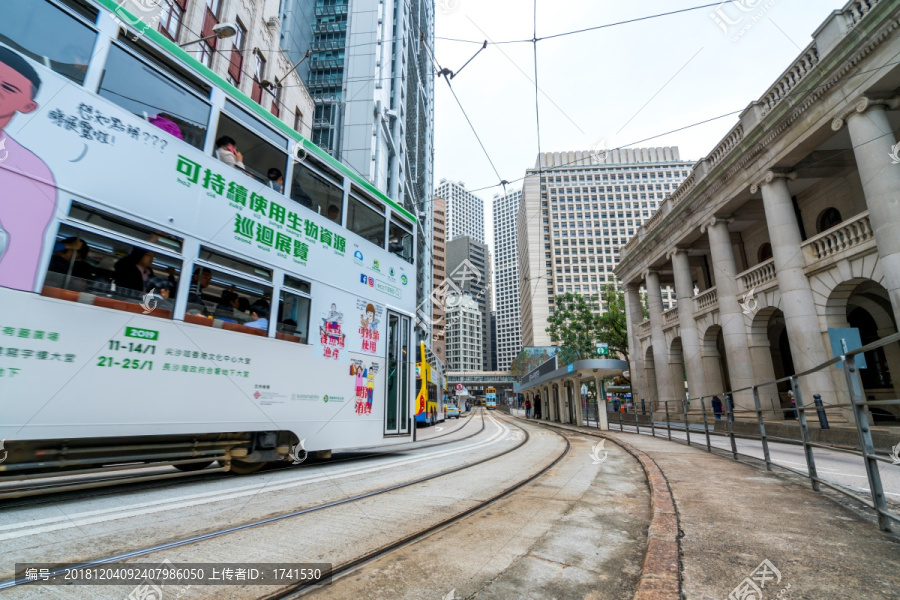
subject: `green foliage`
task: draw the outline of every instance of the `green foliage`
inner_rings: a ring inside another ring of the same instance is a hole
[[[559,345],[559,365],[570,364],[578,360],[582,360],[596,357],[596,343],[599,337],[598,333],[599,319],[596,315],[597,307],[591,304],[588,298],[578,294],[566,293],[555,298],[555,309],[548,319],[548,326],[545,331],[550,334],[551,340]]]
[[[603,292],[603,304],[606,311],[597,318],[597,341],[608,344],[611,357],[617,354],[628,360],[628,337],[624,294],[613,285],[605,285]]]
[[[537,354],[524,348],[512,362],[510,368],[511,374],[517,377],[521,377],[532,371],[551,358],[546,350],[542,350],[541,354]]]

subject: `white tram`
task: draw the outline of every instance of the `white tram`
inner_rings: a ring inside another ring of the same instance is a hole
[[[206,456],[230,463],[234,471],[251,471],[266,462],[315,451],[406,442],[411,438],[411,405],[414,397],[415,217],[206,68],[151,27],[126,33],[125,21],[111,17],[119,3],[112,0],[31,0],[7,3],[0,24],[0,326],[0,473],[11,476],[39,468],[76,467],[114,461]],[[182,468],[206,466],[199,460]]]

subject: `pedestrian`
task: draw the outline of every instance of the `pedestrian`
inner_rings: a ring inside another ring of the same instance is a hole
[[[793,410],[793,418],[799,420],[799,415],[796,409],[796,402],[793,391],[789,390],[787,393],[791,406]]]
[[[525,409],[526,413],[526,418],[529,419],[531,418],[531,404],[530,400],[526,400],[524,404]]]
[[[723,406],[721,401],[718,396],[713,396],[711,403],[712,409],[715,416],[716,421],[720,421],[722,413]]]

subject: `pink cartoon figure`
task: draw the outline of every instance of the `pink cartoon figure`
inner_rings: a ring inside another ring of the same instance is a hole
[[[57,192],[52,172],[42,160],[3,131],[17,113],[28,114],[39,108],[35,98],[42,83],[35,69],[20,54],[0,46],[0,286],[27,291],[34,291],[39,269],[45,234],[57,204]]]

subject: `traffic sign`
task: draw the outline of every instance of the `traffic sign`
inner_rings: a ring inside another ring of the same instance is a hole
[[[607,343],[599,343],[596,347],[597,354],[601,356],[609,356],[609,348]]]
[[[465,388],[464,387],[462,383],[457,383],[456,385],[456,389],[457,391],[461,391]]]

